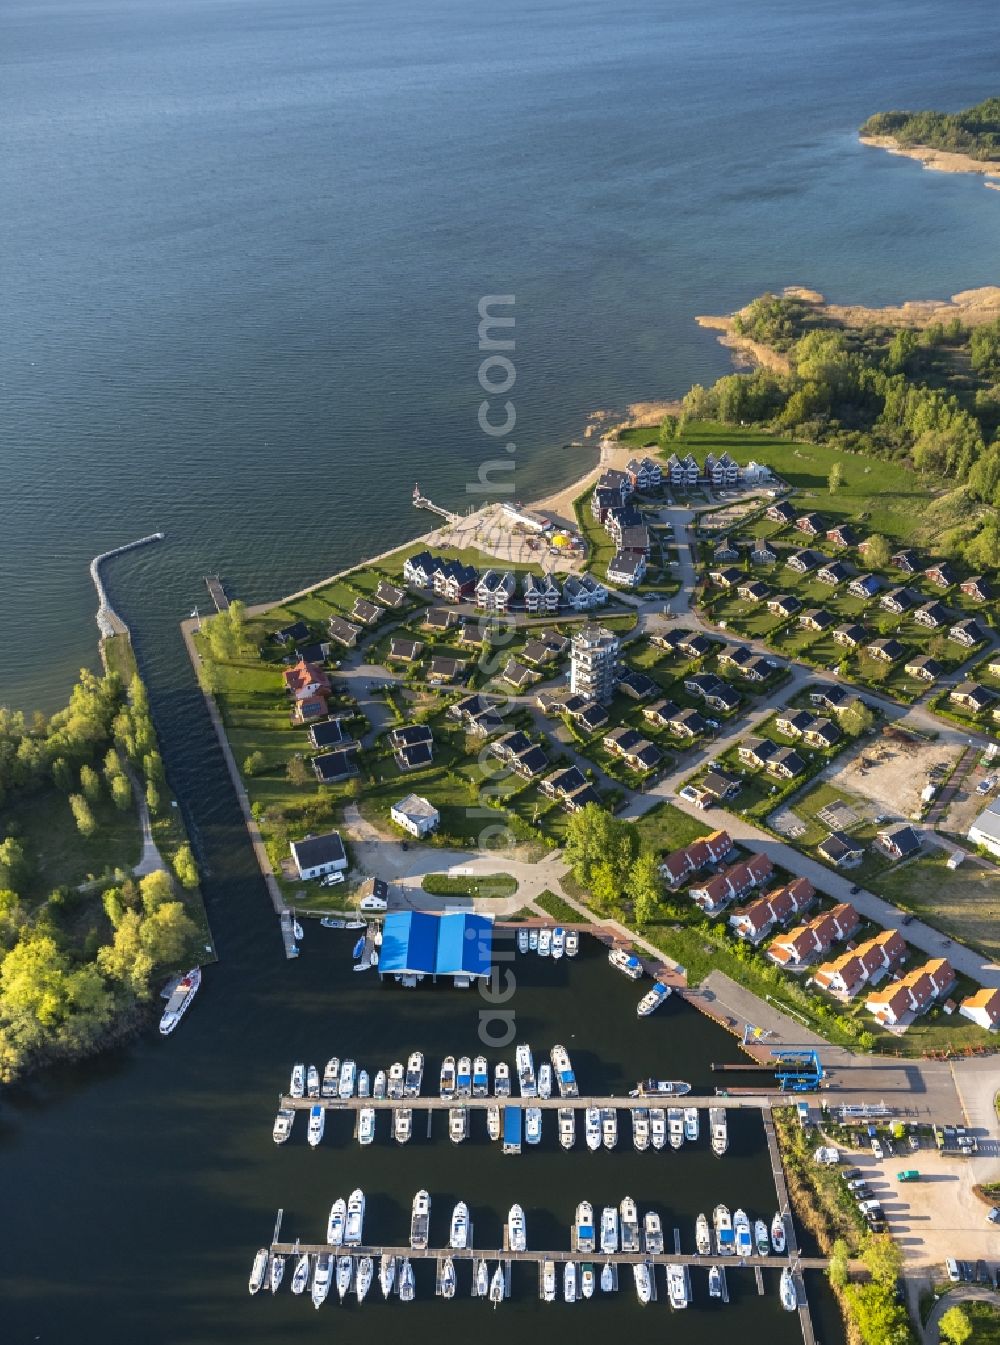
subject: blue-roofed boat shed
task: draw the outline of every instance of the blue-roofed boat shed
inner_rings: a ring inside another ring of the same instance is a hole
[[[446,912],[440,915],[423,912],[390,912],[385,918],[379,961],[379,975],[398,977],[450,976],[467,981],[491,974],[493,918],[471,912]]]

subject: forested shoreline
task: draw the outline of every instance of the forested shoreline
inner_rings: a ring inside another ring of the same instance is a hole
[[[862,137],[890,137],[903,147],[912,148],[920,146],[963,155],[985,162],[1000,161],[1000,98],[990,98],[974,106],[956,113],[944,113],[932,110],[911,111],[893,110],[873,114],[860,129]]]

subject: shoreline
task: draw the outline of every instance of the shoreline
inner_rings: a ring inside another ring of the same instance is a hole
[[[877,148],[894,155],[913,159],[921,163],[926,170],[957,174],[972,174],[987,178],[1000,179],[1000,163],[980,160],[959,152],[939,150],[926,145],[904,146],[894,136],[873,136],[859,135],[859,142],[864,146]],[[1000,191],[1000,180],[995,181],[984,181],[984,186]]]

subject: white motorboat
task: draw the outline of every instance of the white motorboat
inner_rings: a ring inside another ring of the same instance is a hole
[[[641,979],[643,973],[641,963],[638,958],[628,952],[623,948],[614,948],[609,952],[608,959],[611,966],[620,971],[630,979],[636,981]]]
[[[304,939],[304,929],[298,919],[293,917],[292,926],[293,935],[296,943],[301,943]]]
[[[392,1113],[393,1121],[393,1136],[397,1143],[404,1144],[410,1140],[412,1133],[412,1108],[395,1108]]]
[[[539,939],[539,932],[537,928],[533,928],[529,930],[529,951],[534,952],[538,951]]]
[[[309,1064],[307,1071],[307,1082],[306,1091],[307,1097],[314,1099],[320,1096],[321,1081],[319,1071],[315,1065]]]
[[[291,1292],[295,1295],[301,1295],[308,1285],[312,1268],[310,1256],[307,1254],[303,1254],[298,1257],[293,1274],[291,1285]]]
[[[323,917],[320,921],[320,927],[327,929],[341,929],[346,927],[346,922],[343,918],[327,917]]]
[[[578,931],[572,929],[567,931],[565,945],[567,957],[575,958],[579,952],[580,940]]]
[[[686,1107],[684,1110],[684,1137],[687,1142],[698,1142],[700,1131],[699,1113],[697,1107]]]
[[[544,1100],[548,1100],[552,1095],[552,1067],[547,1063],[543,1063],[538,1067],[537,1084],[537,1089],[538,1097]]]
[[[305,1065],[302,1063],[296,1063],[293,1067],[291,1074],[289,1093],[292,1098],[299,1099],[305,1097],[305,1084],[306,1078]]]
[[[516,1047],[516,1065],[520,1095],[525,1098],[534,1098],[537,1094],[537,1086],[533,1059],[530,1047],[526,1044],[521,1044]]]
[[[713,1223],[718,1253],[722,1255],[734,1255],[736,1248],[732,1220],[729,1209],[720,1203],[713,1211]]]
[[[374,1266],[371,1256],[364,1256],[358,1261],[355,1286],[358,1304],[363,1302],[372,1282]]]
[[[663,1004],[672,992],[669,986],[657,981],[651,989],[639,1001],[637,1007],[637,1016],[641,1018],[650,1015]]]
[[[352,1060],[346,1060],[342,1062],[339,1082],[338,1093],[340,1098],[345,1100],[353,1097],[356,1079],[356,1063]]]
[[[363,1225],[365,1210],[365,1197],[363,1191],[357,1187],[350,1195],[347,1202],[347,1210],[344,1235],[344,1246],[356,1246],[362,1244]]]
[[[469,1211],[467,1203],[461,1200],[454,1206],[450,1229],[449,1245],[453,1249],[462,1250],[468,1246],[469,1226]]]
[[[453,1143],[462,1143],[468,1136],[468,1108],[460,1106],[449,1108],[449,1137]]]
[[[318,1146],[323,1137],[325,1125],[325,1108],[319,1104],[315,1104],[310,1108],[307,1135],[307,1141],[312,1148]]]
[[[431,1211],[431,1199],[429,1193],[422,1189],[417,1192],[413,1201],[411,1217],[410,1246],[415,1250],[425,1250],[428,1244],[430,1211]]]
[[[387,1080],[387,1095],[389,1099],[398,1100],[402,1098],[404,1093],[404,1087],[405,1073],[403,1064],[397,1061],[391,1065]]]
[[[500,1107],[496,1105],[492,1105],[487,1108],[487,1128],[489,1137],[494,1143],[500,1139],[501,1131],[501,1114]]]
[[[613,1255],[618,1249],[618,1210],[612,1206],[607,1206],[603,1208],[601,1224],[600,1246],[603,1255]]]
[[[631,1118],[634,1148],[639,1152],[645,1152],[649,1146],[650,1134],[649,1111],[644,1108],[634,1108],[631,1112]]]
[[[509,1066],[502,1061],[497,1063],[494,1069],[494,1095],[498,1098],[505,1098],[510,1096],[511,1090],[511,1084]]]
[[[621,1251],[628,1253],[640,1252],[639,1220],[635,1201],[629,1195],[622,1199],[619,1206],[621,1241]]]
[[[470,1098],[472,1091],[472,1067],[470,1057],[463,1056],[458,1059],[456,1079],[456,1095],[460,1098]]]
[[[737,1208],[733,1215],[733,1228],[736,1254],[742,1258],[753,1254],[753,1244],[750,1221],[745,1211]]]
[[[563,1295],[565,1303],[574,1303],[577,1299],[577,1267],[574,1261],[565,1261],[563,1269]]]
[[[667,1109],[668,1140],[671,1147],[677,1150],[681,1148],[684,1142],[684,1119],[682,1109],[673,1107]]]
[[[616,1147],[618,1137],[617,1112],[615,1108],[605,1108],[602,1112],[601,1119],[603,1144],[606,1149],[611,1150]]]
[[[538,940],[538,953],[540,957],[550,957],[552,949],[552,929],[545,927],[539,931]]]
[[[662,1225],[659,1214],[653,1211],[648,1211],[644,1218],[644,1235],[645,1251],[652,1255],[659,1255],[663,1253],[664,1243]]]
[[[440,1283],[441,1295],[447,1299],[454,1298],[457,1282],[454,1262],[451,1257],[446,1257],[442,1267]]]
[[[725,1108],[714,1107],[709,1109],[709,1116],[712,1152],[717,1156],[722,1157],[728,1149],[728,1125]]]
[[[338,1095],[340,1063],[339,1057],[334,1056],[329,1059],[324,1068],[321,1086],[321,1097],[334,1097]]]
[[[710,1226],[707,1216],[703,1213],[699,1213],[696,1220],[695,1240],[697,1253],[703,1256],[709,1256],[712,1252],[712,1243]]]
[[[592,1263],[586,1262],[581,1265],[580,1288],[582,1299],[588,1300],[593,1297],[595,1286],[595,1271]]]
[[[386,1073],[383,1069],[379,1069],[376,1073],[373,1081],[372,1092],[373,1099],[378,1100],[382,1100],[386,1098],[387,1094],[387,1077]]]
[[[505,1295],[505,1284],[503,1267],[502,1263],[498,1263],[490,1284],[489,1297],[495,1308],[502,1301]]]
[[[767,1224],[763,1219],[757,1219],[754,1223],[754,1242],[758,1256],[768,1256],[771,1250]]]
[[[779,1290],[782,1307],[788,1311],[796,1311],[798,1307],[797,1291],[790,1268],[786,1266],[782,1271],[779,1284]]]
[[[650,1265],[643,1261],[633,1263],[634,1279],[638,1301],[642,1305],[646,1305],[651,1301],[652,1291],[652,1279]]]
[[[336,1285],[341,1302],[349,1291],[353,1275],[353,1258],[349,1255],[342,1255],[337,1258],[336,1269]]]
[[[404,1087],[404,1095],[411,1098],[419,1096],[421,1090],[424,1066],[424,1058],[422,1052],[414,1051],[408,1058],[405,1074]]]
[[[408,1258],[404,1258],[399,1272],[399,1297],[402,1302],[412,1302],[415,1294],[415,1282],[413,1268]]]
[[[591,1253],[595,1251],[596,1241],[592,1204],[588,1201],[581,1201],[576,1208],[574,1231],[575,1250],[581,1253]]]
[[[384,1299],[388,1299],[394,1286],[396,1269],[396,1257],[383,1253],[380,1258],[379,1279]]]
[[[669,1263],[666,1269],[668,1294],[671,1307],[675,1309],[682,1309],[687,1307],[689,1303],[689,1289],[687,1269],[684,1265]]]
[[[649,1112],[650,1120],[650,1136],[653,1148],[659,1150],[664,1147],[666,1140],[666,1120],[664,1108],[650,1108]]]
[[[572,1108],[559,1108],[558,1114],[559,1142],[564,1149],[568,1150],[574,1146],[576,1134],[575,1114]]]
[[[251,1295],[257,1294],[263,1286],[267,1277],[269,1265],[269,1253],[267,1249],[261,1248],[256,1252],[249,1279],[249,1291]]]
[[[526,954],[529,950],[529,936],[527,928],[520,928],[517,933],[517,945],[519,953]]]
[[[316,1266],[313,1278],[311,1297],[314,1307],[318,1309],[325,1301],[329,1293],[333,1278],[334,1260],[332,1254],[322,1253],[317,1256]]]
[[[357,1090],[359,1098],[366,1099],[370,1096],[370,1077],[367,1070],[363,1069],[359,1071],[357,1079]]]
[[[487,1297],[489,1288],[489,1276],[488,1265],[485,1259],[479,1259],[477,1263],[476,1272],[476,1292],[478,1297]]]
[[[770,1240],[776,1254],[780,1255],[784,1254],[786,1246],[786,1235],[784,1222],[780,1212],[776,1212],[772,1220],[770,1234]]]
[[[326,1242],[333,1247],[342,1247],[346,1220],[346,1202],[343,1198],[339,1198],[332,1204],[328,1219]]]
[[[160,1034],[166,1036],[173,1032],[190,1006],[199,989],[202,978],[201,968],[195,967],[180,979],[167,1000],[159,1025]]]
[[[552,956],[554,960],[560,959],[564,956],[565,950],[565,931],[560,927],[556,927],[552,933]]]
[[[275,1144],[284,1144],[290,1138],[295,1118],[294,1110],[287,1108],[280,1108],[277,1113],[273,1127],[272,1135]]]
[[[708,1285],[710,1298],[721,1298],[723,1294],[722,1271],[718,1265],[713,1265],[709,1270]]]
[[[472,1083],[472,1095],[476,1098],[483,1098],[487,1096],[489,1089],[489,1072],[487,1062],[484,1056],[480,1055],[473,1060]]]
[[[556,1273],[555,1262],[551,1259],[546,1258],[543,1262],[543,1274],[542,1278],[543,1298],[544,1302],[554,1302],[556,1295]]]
[[[586,1111],[585,1130],[586,1143],[589,1150],[595,1151],[600,1148],[602,1138],[601,1115],[600,1109],[596,1107],[588,1107]]]
[[[609,1293],[613,1291],[615,1287],[615,1277],[613,1265],[611,1261],[607,1261],[603,1267],[601,1273],[600,1285],[602,1293]]]
[[[510,1207],[508,1218],[508,1241],[511,1251],[518,1252],[526,1251],[527,1247],[525,1218],[523,1209],[520,1204],[515,1204]]]
[[[439,1088],[441,1099],[448,1100],[455,1096],[456,1088],[456,1066],[455,1057],[449,1055],[443,1061],[440,1073]]]
[[[375,1136],[375,1123],[376,1113],[374,1108],[366,1107],[359,1110],[358,1133],[359,1143],[363,1146],[371,1145]]]
[[[551,1048],[550,1056],[556,1085],[562,1098],[575,1098],[579,1096],[579,1090],[568,1053],[565,1047],[557,1044]]]
[[[638,1081],[636,1088],[629,1092],[629,1097],[652,1096],[666,1096],[681,1097],[689,1094],[692,1090],[691,1082],[675,1080],[660,1080],[651,1078]]]
[[[542,1124],[542,1110],[537,1107],[528,1107],[525,1111],[525,1139],[528,1144],[538,1144],[541,1138]]]

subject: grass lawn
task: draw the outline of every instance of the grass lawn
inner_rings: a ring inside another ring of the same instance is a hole
[[[1000,1308],[993,1304],[982,1301],[970,1301],[963,1305],[972,1325],[973,1330],[969,1345],[1000,1345]]]
[[[535,900],[535,904],[553,918],[567,924],[591,923],[588,916],[578,911],[561,897],[546,888]]]
[[[421,884],[424,891],[436,895],[460,895],[472,898],[481,897],[495,899],[508,897],[516,893],[518,886],[517,880],[508,874],[501,873],[474,877],[455,874],[433,873],[424,876]]]
[[[900,907],[912,912],[962,942],[975,946],[989,957],[1000,957],[1000,878],[994,870],[982,868],[968,859],[955,870],[948,870],[945,851],[933,852],[912,862],[888,870],[879,878],[869,883],[873,890]]]
[[[637,827],[642,845],[655,852],[675,850],[687,845],[699,837],[709,834],[712,829],[668,802],[662,802],[637,820]]]

